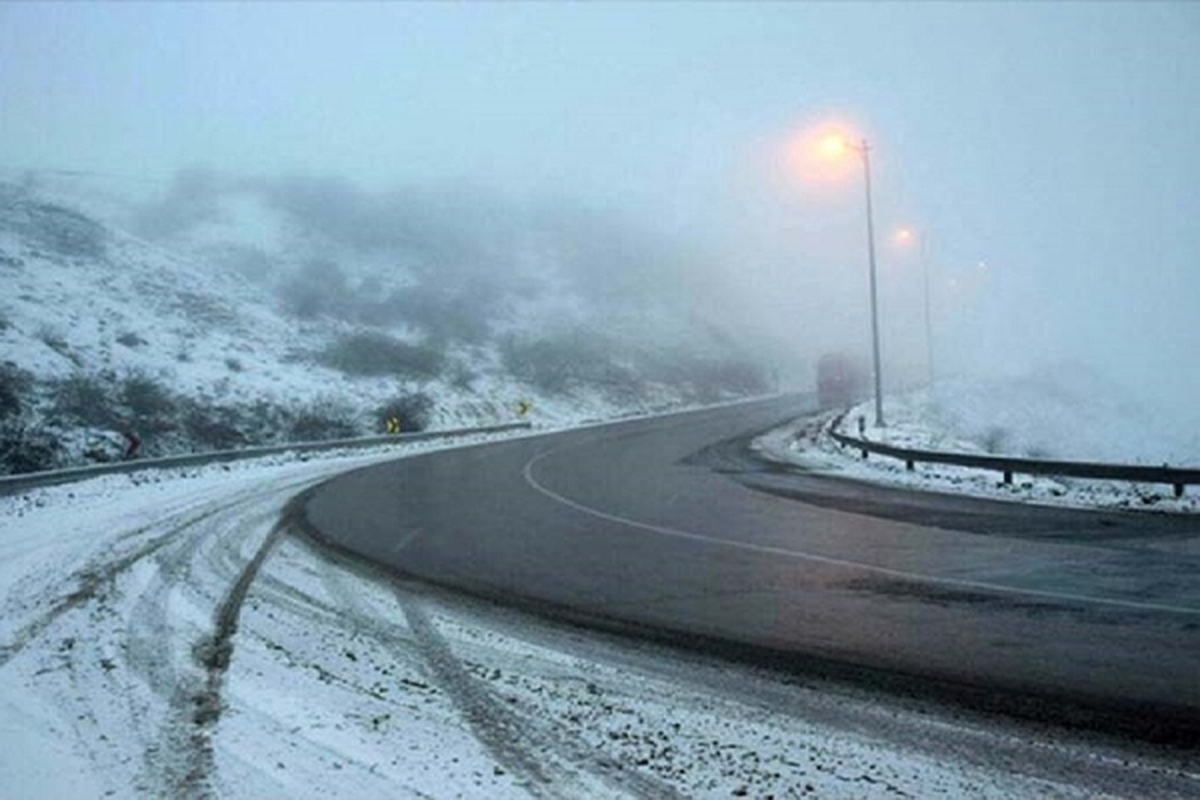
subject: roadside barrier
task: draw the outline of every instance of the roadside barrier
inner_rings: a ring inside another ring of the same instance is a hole
[[[292,452],[298,453],[350,448],[362,448],[476,434],[495,433],[532,428],[529,420],[491,426],[398,434],[346,439],[296,443],[146,459],[140,459],[57,470],[28,473],[0,477],[0,496],[31,488],[68,483],[102,475],[230,462]]]
[[[936,463],[976,468],[1001,472],[1005,484],[1012,485],[1014,474],[1044,475],[1120,481],[1166,484],[1173,487],[1175,497],[1183,497],[1185,486],[1200,484],[1200,468],[1172,468],[1165,464],[1160,467],[1091,462],[1082,462],[1015,458],[999,456],[931,451],[898,447],[844,434],[837,430],[843,420],[844,414],[834,419],[827,431],[840,446],[858,449],[865,460],[870,452],[904,461],[907,470],[913,471],[916,463]]]

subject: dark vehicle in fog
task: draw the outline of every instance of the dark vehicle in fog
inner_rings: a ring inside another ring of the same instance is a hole
[[[817,390],[819,403],[822,408],[846,407],[867,395],[868,375],[860,360],[844,353],[827,353],[820,358],[817,365]]]

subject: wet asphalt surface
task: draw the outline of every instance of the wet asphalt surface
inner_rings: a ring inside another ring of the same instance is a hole
[[[754,434],[813,410],[811,398],[791,397],[420,455],[348,473],[325,484],[307,497],[307,521],[322,540],[411,577],[555,616],[668,641],[794,672],[840,677],[906,694],[929,695],[974,707],[1190,745],[1200,740],[1200,519],[1151,514],[1083,512],[892,490],[797,472],[761,461],[747,447]]]

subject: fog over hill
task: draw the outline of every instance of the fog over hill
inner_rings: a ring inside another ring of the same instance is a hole
[[[689,289],[704,261],[622,219],[561,205],[518,204],[465,186],[367,192],[346,181],[327,177],[243,178],[189,169],[160,188],[143,183],[131,188],[98,176],[27,172],[0,186],[0,267],[7,290],[0,307],[5,472],[116,458],[125,430],[138,433],[148,454],[379,432],[387,416],[399,416],[406,429],[512,420],[521,399],[532,400],[535,420],[560,421],[732,398],[767,390],[769,372],[754,351],[721,326]]]

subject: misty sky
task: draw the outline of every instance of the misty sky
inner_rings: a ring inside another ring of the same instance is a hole
[[[861,345],[865,273],[860,175],[850,174],[837,186],[813,184],[779,156],[797,134],[832,118],[853,126],[873,144],[885,326],[896,360],[913,360],[919,328],[914,255],[898,250],[888,237],[903,223],[927,233],[937,292],[937,322],[947,362],[1015,367],[1040,357],[1086,359],[1129,384],[1177,400],[1200,392],[1200,3],[1071,3],[1056,4],[544,4],[93,4],[7,3],[0,5],[0,161],[4,167],[57,168],[160,177],[197,164],[228,173],[338,175],[376,189],[403,183],[463,182],[520,197],[562,197],[631,216],[660,231],[702,244],[730,264],[746,291],[736,308],[786,339],[832,343],[834,330]]]

